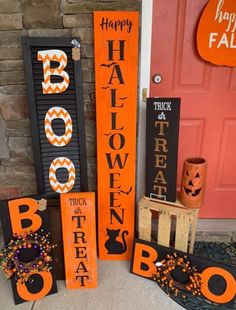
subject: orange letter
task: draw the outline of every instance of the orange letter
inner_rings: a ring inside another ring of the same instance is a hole
[[[53,281],[52,276],[50,272],[47,272],[43,271],[45,272],[34,272],[29,275],[32,275],[37,274],[41,276],[43,280],[43,286],[41,290],[37,293],[33,294],[29,292],[26,285],[21,283],[21,280],[18,280],[16,287],[18,293],[21,298],[27,301],[30,301],[37,300],[47,295],[50,291],[52,287]]]
[[[158,255],[157,251],[150,246],[144,244],[138,243],[136,243],[135,246],[133,262],[133,266],[132,271],[136,274],[141,276],[150,278],[151,277],[156,273],[156,268],[155,263],[156,259],[157,261]],[[146,270],[142,270],[141,265],[142,263],[146,265],[149,268]],[[143,256],[143,252],[147,252],[148,253],[148,257]]]
[[[42,224],[42,220],[40,216],[36,213],[38,209],[38,205],[37,200],[36,200],[32,198],[21,198],[23,199],[18,199],[10,201],[8,203],[10,217],[12,229],[13,234],[20,234],[25,231],[28,232],[29,230],[36,231],[40,228]],[[23,219],[27,219],[31,221],[31,225],[25,228],[22,227],[22,220],[25,220]],[[28,206],[28,210],[24,212],[20,212],[20,208],[19,207],[24,205]]]
[[[221,268],[213,267],[209,267],[203,271],[201,275],[203,283],[201,290],[202,294],[207,298],[212,301],[221,304],[230,302],[234,297],[236,293],[236,282],[234,277],[227,271]],[[225,279],[226,283],[226,288],[223,294],[219,295],[214,294],[209,290],[208,283],[210,279],[210,278],[215,275],[219,275]]]

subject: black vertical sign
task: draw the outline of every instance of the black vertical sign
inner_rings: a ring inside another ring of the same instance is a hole
[[[80,47],[79,39],[65,38],[41,38],[25,37],[23,41],[25,72],[27,84],[29,111],[31,123],[32,139],[34,154],[36,172],[38,192],[47,194],[47,197],[53,197],[66,192],[83,191],[87,191],[86,153],[85,144],[84,121],[84,115],[82,98],[82,72],[79,45]],[[71,44],[76,41],[76,48]]]
[[[176,198],[176,187],[177,169],[178,147],[179,126],[180,108],[180,98],[148,98],[147,101],[146,128],[146,190],[145,195],[148,197],[175,202]]]

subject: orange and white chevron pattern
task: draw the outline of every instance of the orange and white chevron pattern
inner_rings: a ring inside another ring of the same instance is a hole
[[[50,185],[55,192],[60,193],[65,193],[70,191],[73,187],[75,183],[75,169],[74,165],[71,160],[65,157],[59,157],[55,159],[54,159],[50,166],[49,173],[49,179]],[[65,184],[58,182],[56,175],[56,170],[60,168],[65,168],[68,170],[69,174],[68,180]]]
[[[63,70],[67,65],[67,56],[63,51],[59,50],[46,50],[44,51],[38,51],[37,58],[38,61],[42,61],[43,63],[44,82],[42,82],[43,94],[52,94],[61,93],[65,91],[68,87],[69,85],[69,76],[67,72]],[[51,83],[51,75],[54,75],[62,77],[63,81],[59,83]],[[59,63],[59,66],[56,68],[51,68],[50,65],[50,61],[55,61]]]
[[[54,107],[49,109],[45,116],[44,125],[45,133],[48,140],[51,144],[57,147],[62,147],[66,145],[70,142],[72,135],[72,120],[68,111],[63,108],[59,107]],[[65,124],[65,131],[64,135],[60,136],[56,135],[53,130],[52,127],[52,121],[57,118],[59,118],[63,120]]]

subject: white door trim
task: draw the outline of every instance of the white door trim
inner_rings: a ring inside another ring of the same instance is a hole
[[[146,95],[148,96],[149,92],[150,76],[151,48],[152,24],[153,0],[142,0],[141,19],[141,44],[140,67],[139,90],[139,106],[138,129],[138,137],[137,160],[137,187],[136,198],[137,202],[140,200],[144,193],[145,189],[145,154],[146,140],[145,136],[146,130],[146,102],[143,97],[144,89],[147,89]]]

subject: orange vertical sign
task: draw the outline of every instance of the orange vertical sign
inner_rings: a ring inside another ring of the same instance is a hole
[[[66,285],[67,289],[92,288],[97,287],[97,273],[96,250],[95,200],[95,196],[94,193],[86,193],[68,193],[60,195],[61,203],[62,227],[63,232],[64,254],[65,263]]]
[[[130,259],[131,254],[132,242],[134,235],[135,203],[135,171],[136,149],[136,120],[137,98],[138,44],[138,12],[94,12],[95,70],[96,92],[97,150],[98,190],[98,208],[99,258],[104,259],[125,260]]]

